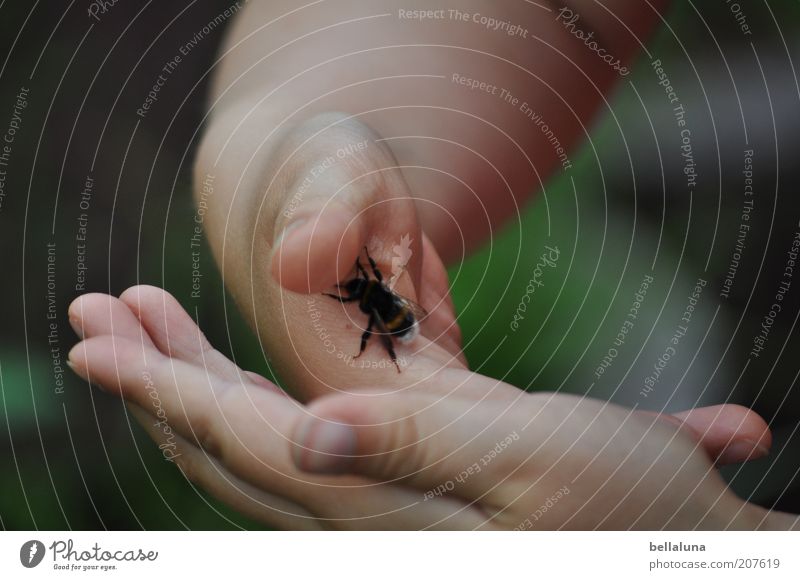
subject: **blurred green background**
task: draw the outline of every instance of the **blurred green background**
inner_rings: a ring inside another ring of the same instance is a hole
[[[798,287],[791,290],[762,357],[744,364],[774,294],[800,215],[796,192],[800,177],[795,159],[800,95],[792,63],[797,62],[800,3],[743,3],[753,34],[744,38],[724,2],[706,6],[678,2],[631,75],[620,84],[581,150],[572,153],[573,171],[552,178],[536,201],[479,253],[451,270],[452,287],[471,368],[530,390],[564,390],[656,410],[675,410],[702,404],[736,402],[755,408],[772,426],[776,443],[770,458],[722,471],[739,494],[763,504],[800,512],[797,372]],[[7,58],[0,73],[0,126],[10,119],[20,87],[31,91],[13,149],[0,220],[0,249],[6,278],[0,310],[0,524],[5,529],[232,529],[253,526],[187,482],[148,440],[120,403],[65,373],[62,393],[55,384],[51,356],[65,356],[76,340],[66,319],[66,307],[75,296],[75,242],[81,190],[88,174],[96,180],[88,219],[87,290],[117,293],[138,282],[162,286],[174,294],[197,319],[211,342],[243,366],[273,378],[258,344],[224,292],[207,247],[202,248],[202,298],[192,299],[190,244],[194,218],[189,169],[204,109],[203,96],[221,30],[203,40],[172,76],[146,120],[135,114],[159,70],[181,43],[230,4],[207,0],[185,3],[119,4],[98,23],[61,0],[32,8],[28,3],[0,4],[0,43]],[[691,198],[682,179],[679,135],[648,61],[661,58],[690,113],[700,181]],[[718,298],[736,242],[742,204],[743,150],[754,149],[757,196],[749,236],[730,299]],[[651,397],[641,397],[642,383],[677,327],[695,281],[701,277],[708,282],[682,346]],[[644,276],[654,276],[637,322],[608,371],[598,378],[594,373],[611,346]],[[560,248],[558,266],[547,269],[517,331],[509,326],[545,246]],[[47,244],[55,244],[54,294],[57,330],[49,342]]]

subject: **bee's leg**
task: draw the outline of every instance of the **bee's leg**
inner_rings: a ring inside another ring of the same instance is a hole
[[[375,323],[380,331],[379,335],[383,345],[397,369],[398,373],[401,372],[394,349],[391,336],[382,319],[376,310],[373,308],[373,315],[375,319]]]
[[[359,354],[353,358],[358,358],[364,353],[368,340],[372,334],[372,328],[374,324],[375,320],[374,315],[370,315],[367,329],[363,333],[361,338],[360,349]]]
[[[371,257],[365,245],[364,249],[374,275],[377,280],[381,282],[384,280],[382,274],[378,268],[376,263]]]
[[[358,300],[361,298],[351,296],[347,297],[327,293],[323,293],[324,296],[327,296],[337,300],[343,303],[353,302]]]
[[[365,280],[369,280],[369,278],[368,274],[364,268],[361,264],[359,259],[357,258],[356,262],[356,266],[358,271],[363,277]]]
[[[381,334],[380,336],[383,344],[396,368],[398,373],[402,372],[398,363],[396,354],[394,350],[393,345],[391,338],[388,334]]]

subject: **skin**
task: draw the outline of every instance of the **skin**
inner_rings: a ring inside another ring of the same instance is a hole
[[[290,1],[250,2],[233,24],[213,83],[210,118],[194,166],[197,198],[207,204],[206,233],[227,285],[292,396],[257,375],[244,371],[213,348],[173,297],[155,287],[133,287],[118,298],[96,294],[82,296],[70,306],[70,321],[82,339],[68,357],[76,373],[109,392],[123,397],[157,443],[165,442],[165,431],[153,418],[152,389],[156,389],[170,428],[178,435],[179,454],[173,459],[186,476],[240,511],[276,527],[289,529],[740,528],[789,528],[795,517],[763,510],[732,495],[713,466],[766,455],[772,438],[763,420],[748,410],[730,404],[666,416],[632,412],[603,402],[550,393],[530,394],[467,369],[444,264],[462,259],[508,220],[559,164],[550,144],[496,97],[449,81],[456,72],[497,84],[535,104],[566,148],[577,143],[618,76],[550,15],[525,3],[461,2],[442,5],[524,24],[538,40],[513,38],[452,21],[403,22],[393,16],[353,20],[408,7],[399,1],[323,2],[303,11]],[[396,279],[396,291],[420,303],[430,314],[421,321],[421,336],[409,345],[396,345],[403,369],[399,375],[374,337],[361,359],[353,360],[366,318],[357,308],[320,296],[355,275],[354,263],[367,245],[382,271],[390,274],[395,247],[406,238],[410,259]],[[595,31],[608,51],[628,62],[639,45],[618,19],[643,38],[658,18],[635,2],[606,2],[616,18],[593,2],[575,2],[583,26]],[[460,475],[513,433],[516,439],[477,472]],[[554,509],[534,521],[532,517],[564,485],[570,489]],[[372,46],[439,45],[363,52]],[[349,57],[305,70],[347,52]],[[407,77],[442,74],[446,79]]]
[[[209,345],[198,327],[172,296],[155,287],[142,286],[129,289],[118,298],[100,294],[83,295],[70,306],[70,319],[83,340],[68,354],[71,367],[84,379],[125,400],[157,443],[176,438],[179,448],[169,456],[188,478],[241,512],[278,528],[293,529],[631,529],[759,529],[787,529],[798,524],[794,516],[764,510],[735,497],[716,473],[714,463],[738,462],[763,454],[770,443],[769,429],[753,412],[731,405],[666,416],[638,413],[590,399],[550,393],[527,394],[510,385],[457,368],[442,370],[413,391],[394,392],[379,388],[324,396],[304,406],[261,377],[244,371]],[[565,485],[570,492],[546,516],[533,521],[535,512]],[[153,389],[172,431],[166,433],[153,414]],[[506,447],[486,460],[498,443],[510,440]],[[477,462],[480,470],[464,475]]]

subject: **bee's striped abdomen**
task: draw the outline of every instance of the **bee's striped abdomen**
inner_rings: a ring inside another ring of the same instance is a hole
[[[403,324],[406,320],[408,312],[406,308],[400,308],[395,317],[390,321],[386,321],[385,325],[387,329],[393,331],[399,329]]]

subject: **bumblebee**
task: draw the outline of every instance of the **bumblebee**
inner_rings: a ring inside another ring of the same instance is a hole
[[[404,344],[410,342],[419,334],[419,320],[427,316],[427,312],[416,303],[397,294],[384,283],[383,276],[365,246],[364,250],[374,277],[372,280],[358,258],[355,263],[358,276],[344,283],[336,284],[340,291],[338,295],[326,293],[323,294],[342,303],[358,302],[360,310],[369,317],[367,328],[362,334],[359,353],[353,358],[359,358],[363,353],[371,336],[377,334],[399,373],[401,372],[393,345],[393,338]],[[343,291],[347,295],[340,295]]]

